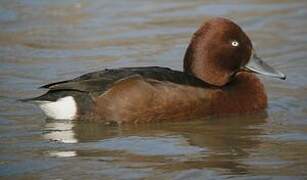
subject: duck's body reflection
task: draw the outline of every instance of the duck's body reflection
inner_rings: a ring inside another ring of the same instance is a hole
[[[73,131],[73,127],[76,125],[70,121],[51,121],[51,119],[48,123],[48,120],[44,128],[44,135],[43,133],[44,138],[53,141],[58,141],[64,143],[77,143],[79,139],[75,138],[75,132]]]
[[[263,130],[258,126],[263,124],[266,120],[266,114],[240,117],[239,118],[215,119],[204,121],[178,122],[168,123],[115,126],[106,125],[101,123],[79,122],[68,121],[64,122],[58,121],[57,122],[51,121],[45,125],[44,139],[55,141],[62,143],[76,144],[68,149],[49,152],[50,156],[65,157],[70,157],[75,156],[84,157],[94,157],[98,159],[107,159],[112,163],[130,166],[134,163],[141,163],[145,167],[152,166],[163,171],[171,172],[180,170],[203,169],[220,169],[224,172],[239,174],[247,173],[249,168],[244,162],[249,156],[252,149],[256,149],[261,142],[258,137],[263,134]]]

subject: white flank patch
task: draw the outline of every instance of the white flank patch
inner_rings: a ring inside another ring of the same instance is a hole
[[[77,105],[73,97],[71,96],[67,96],[62,98],[61,98],[54,102],[50,101],[37,101],[39,104],[39,106],[44,112],[47,116],[53,119],[63,119],[72,120],[76,117],[77,113]]]

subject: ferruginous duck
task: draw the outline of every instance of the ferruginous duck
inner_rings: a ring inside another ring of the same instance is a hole
[[[195,119],[213,115],[219,115],[248,113],[262,111],[267,107],[267,96],[263,85],[255,74],[260,74],[283,79],[287,77],[261,60],[255,53],[250,39],[237,24],[228,19],[222,18],[215,18],[206,22],[195,32],[187,49],[184,59],[184,72],[162,67],[128,67],[116,69],[107,69],[86,74],[71,80],[52,83],[41,87],[49,90],[44,94],[38,97],[22,100],[24,101],[35,101],[48,117],[54,119],[82,120],[93,119],[99,121],[114,121],[119,123],[132,122],[140,122]]]

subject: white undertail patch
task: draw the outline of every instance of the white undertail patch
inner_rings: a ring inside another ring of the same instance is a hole
[[[77,106],[76,102],[72,96],[65,96],[67,97],[60,98],[56,101],[55,102],[51,101],[38,101],[36,102],[40,105],[39,106],[49,118],[56,119],[61,119],[72,120],[76,117],[77,113]]]

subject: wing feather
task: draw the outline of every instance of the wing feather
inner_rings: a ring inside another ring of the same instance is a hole
[[[139,76],[145,79],[151,79],[161,81],[167,81],[179,84],[196,86],[207,87],[212,87],[211,85],[207,84],[199,79],[183,72],[172,70],[168,68],[158,67],[134,67],[130,68],[107,69],[100,71],[89,73],[76,78],[75,79],[57,82],[41,86],[41,88],[46,88],[50,90],[72,90],[76,91],[87,92],[93,95],[99,95],[103,93],[111,87],[115,83],[123,79],[128,79],[131,77]]]

